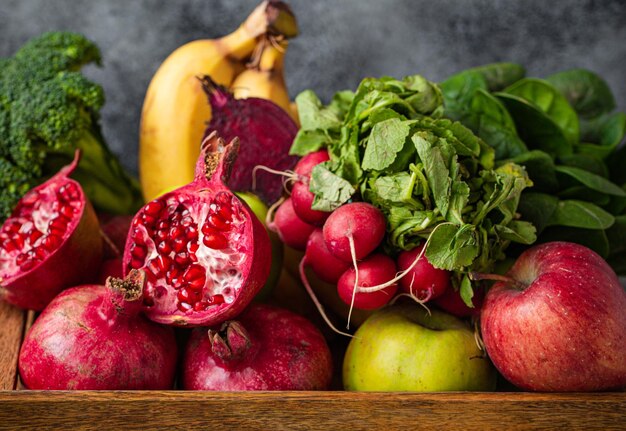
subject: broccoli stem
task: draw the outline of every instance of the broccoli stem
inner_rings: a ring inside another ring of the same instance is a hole
[[[87,133],[75,143],[75,147],[71,149],[72,153],[48,153],[46,160],[46,170],[54,169],[53,173],[61,166],[66,164],[73,158],[73,151],[76,147],[81,150],[81,159],[77,168],[72,175],[81,185],[96,210],[112,214],[133,214],[144,204],[138,181],[126,173],[116,156],[106,146],[99,130],[95,130],[91,133]]]

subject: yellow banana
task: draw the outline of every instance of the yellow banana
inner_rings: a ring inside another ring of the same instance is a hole
[[[286,4],[274,0],[262,2],[233,33],[218,39],[193,41],[178,48],[162,63],[149,85],[143,105],[139,144],[139,173],[144,199],[151,200],[166,190],[189,183],[193,178],[195,163],[199,153],[200,141],[212,112],[197,76],[210,75],[215,82],[227,86],[231,85],[234,78],[244,67],[259,41],[267,34],[279,34],[289,38],[297,33],[293,15]]]
[[[292,115],[291,101],[290,100],[284,76],[284,59],[287,49],[288,44],[287,40],[268,37],[263,40],[258,46],[260,53],[257,60],[253,54],[253,59],[245,71],[241,72],[235,79],[232,84],[232,88],[235,98],[241,98],[256,97],[270,100],[282,108],[288,113]]]

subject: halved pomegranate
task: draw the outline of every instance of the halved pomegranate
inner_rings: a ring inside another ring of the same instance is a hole
[[[149,202],[134,217],[126,244],[124,256],[124,270],[145,268],[147,275],[147,282],[144,289],[144,311],[149,318],[156,322],[181,326],[208,326],[218,324],[239,314],[263,286],[269,274],[271,262],[271,247],[269,237],[264,227],[249,207],[235,196],[225,185],[239,148],[239,141],[235,137],[228,146],[214,131],[203,142],[193,182]]]
[[[42,310],[59,292],[68,287],[95,280],[102,257],[102,241],[97,217],[78,182],[68,177],[77,166],[80,156],[77,150],[74,161],[44,183],[28,192],[18,203],[10,216],[0,229],[0,299],[25,309]]]

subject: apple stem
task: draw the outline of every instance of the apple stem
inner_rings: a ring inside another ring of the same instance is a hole
[[[518,289],[521,290],[525,289],[526,287],[523,283],[510,277],[502,275],[496,274],[489,274],[474,272],[470,272],[468,275],[471,280],[475,281],[488,280],[495,281],[499,281],[511,284]]]

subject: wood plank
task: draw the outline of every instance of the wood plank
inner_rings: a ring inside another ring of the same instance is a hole
[[[582,429],[623,430],[626,425],[626,393],[559,394],[505,393],[358,393],[339,392],[257,392],[235,393],[166,391],[136,392],[69,392],[13,391],[0,393],[0,429],[4,426],[12,430],[30,429],[47,430],[57,429],[90,430],[118,429],[131,430],[151,430],[228,429],[240,430],[265,429],[280,430],[289,429],[324,430],[346,429],[355,430],[435,429],[440,430],[485,430]]]
[[[34,322],[37,314],[35,311],[29,310],[25,315],[25,319],[24,328],[22,336],[22,341],[28,332],[28,331]],[[15,389],[17,390],[21,390],[25,389],[18,372],[17,381]]]
[[[15,388],[17,375],[17,363],[24,327],[25,312],[0,300],[0,385],[0,390],[11,390]]]

